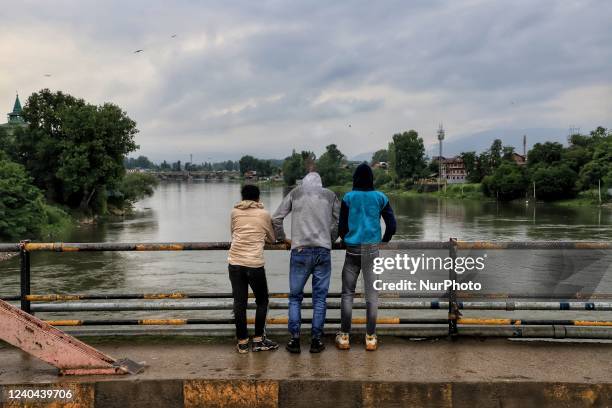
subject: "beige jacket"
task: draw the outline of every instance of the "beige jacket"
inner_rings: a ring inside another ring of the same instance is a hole
[[[264,266],[264,259],[263,252],[265,242],[273,243],[275,239],[274,231],[272,226],[270,214],[264,208],[262,203],[248,200],[237,203],[231,213],[231,228],[232,240],[228,258],[229,264],[256,268]]]

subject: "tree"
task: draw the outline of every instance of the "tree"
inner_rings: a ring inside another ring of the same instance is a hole
[[[42,225],[46,224],[46,212],[41,191],[31,183],[31,179],[23,166],[10,161],[0,151],[0,239],[8,240],[28,238],[30,234],[34,236],[39,235]]]
[[[387,149],[380,149],[373,154],[371,161],[372,164],[377,163],[384,162],[388,162],[389,160],[389,153]]]
[[[547,164],[549,165],[561,161],[563,152],[563,145],[557,142],[545,142],[544,144],[536,143],[528,153],[528,164],[531,168],[539,164]]]
[[[30,96],[23,110],[23,116],[29,127],[16,130],[16,160],[23,164],[33,177],[35,185],[43,189],[51,200],[88,212],[100,213],[104,211],[107,191],[113,189],[121,180],[125,173],[123,158],[138,147],[133,140],[137,131],[135,122],[129,118],[125,112],[115,105],[108,103],[101,106],[95,106],[61,92],[52,93],[47,88]]]
[[[502,151],[502,160],[507,161],[512,161],[514,156],[515,150],[516,149],[512,146],[503,146]]]
[[[483,190],[486,195],[494,197],[501,201],[507,201],[526,196],[525,195],[528,184],[528,180],[524,169],[513,162],[507,161],[501,164],[491,175],[484,177],[482,183]]]
[[[341,167],[345,161],[345,156],[340,151],[334,143],[330,145],[326,146],[326,152],[321,155],[317,162],[317,169],[322,179],[322,181],[325,186],[329,186],[343,184],[350,176],[346,170]]]
[[[133,169],[137,168],[144,169],[154,169],[158,167],[145,156],[141,155],[136,158],[124,158],[124,167],[127,169]]]
[[[499,139],[495,139],[492,144],[489,150],[490,167],[494,170],[501,164],[502,154],[503,149],[502,145],[502,141]]]
[[[478,165],[478,161],[475,150],[468,152],[463,152],[459,155],[463,161],[464,166],[467,174],[467,181],[474,183],[479,183],[482,179],[483,176],[480,171]]]
[[[414,180],[416,178],[421,176],[426,166],[425,159],[425,151],[423,139],[419,137],[417,131],[411,130],[410,131],[396,134],[393,136],[394,156],[394,168],[395,172],[400,179]]]
[[[240,172],[244,174],[245,172],[250,171],[256,171],[258,176],[269,176],[273,174],[274,170],[273,166],[269,160],[261,160],[249,155],[244,155],[239,161],[239,166]],[[231,170],[234,166],[231,160],[226,163],[225,168],[227,170]]]
[[[295,185],[297,180],[302,178],[310,171],[314,170],[314,165],[316,158],[313,152],[305,151],[298,153],[293,149],[292,155],[286,158],[285,159],[282,166],[283,176],[285,183],[289,186]]]
[[[536,197],[543,200],[554,200],[573,197],[577,194],[576,183],[578,176],[567,164],[561,163],[556,163],[548,165],[545,163],[541,163],[531,169],[531,180],[535,183]]]

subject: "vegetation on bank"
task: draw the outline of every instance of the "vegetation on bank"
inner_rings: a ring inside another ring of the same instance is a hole
[[[27,124],[10,133],[0,128],[0,239],[42,238],[54,235],[71,224],[73,219],[83,217],[90,218],[125,212],[137,200],[152,193],[152,188],[157,182],[152,176],[143,174],[126,174],[124,163],[125,156],[138,148],[133,139],[137,132],[136,125],[118,106],[108,103],[101,106],[93,105],[67,94],[45,90],[30,95],[21,113]]]
[[[466,168],[468,184],[449,184],[438,191],[435,181],[439,167],[436,159],[425,158],[422,140],[414,130],[395,135],[388,148],[375,152],[372,158],[372,164],[386,161],[388,169],[375,169],[375,187],[392,195],[415,195],[423,193],[433,196],[462,199],[493,199],[501,201],[532,199],[557,203],[566,206],[597,205],[611,201],[606,190],[612,187],[612,132],[599,126],[588,135],[576,134],[569,136],[569,146],[551,142],[538,143],[528,152],[526,165],[517,163],[513,146],[503,146],[501,140],[495,140],[489,149],[479,154],[475,152],[465,152],[460,155]],[[341,193],[350,190],[350,182],[343,181],[332,186],[333,190]],[[346,164],[337,163],[338,168],[345,172]],[[433,184],[422,181],[434,180]]]

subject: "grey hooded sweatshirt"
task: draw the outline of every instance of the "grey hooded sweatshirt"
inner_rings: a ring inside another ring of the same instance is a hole
[[[320,247],[331,249],[333,242],[338,238],[338,223],[340,208],[340,202],[335,193],[323,187],[320,175],[313,171],[304,177],[301,185],[293,189],[284,199],[271,218],[277,240],[282,240],[286,237],[283,226],[284,219],[291,211],[291,234],[292,248],[309,247]]]

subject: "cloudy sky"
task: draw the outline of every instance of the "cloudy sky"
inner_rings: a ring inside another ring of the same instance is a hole
[[[94,103],[114,102],[138,122],[140,152],[157,160],[194,157],[195,162],[251,154],[263,157],[284,157],[294,148],[321,152],[328,143],[336,143],[349,157],[385,146],[394,132],[415,128],[428,143],[433,142],[438,124],[443,121],[449,139],[491,129],[568,128],[571,124],[587,130],[599,125],[612,126],[612,2],[606,0],[442,1],[250,1],[88,1],[80,0],[0,1],[0,103],[8,112],[17,89],[23,98],[44,87],[65,91]]]

